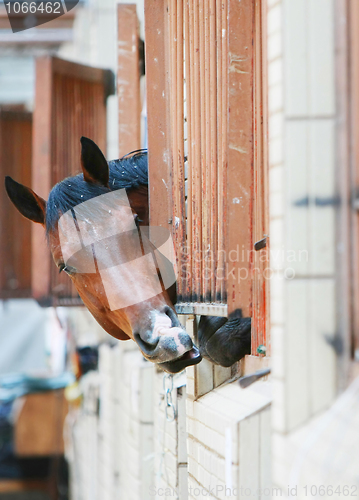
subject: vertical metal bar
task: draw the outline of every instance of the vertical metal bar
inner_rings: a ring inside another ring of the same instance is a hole
[[[178,199],[179,219],[180,217],[178,232],[178,252],[180,263],[180,270],[181,280],[179,292],[179,300],[182,301],[185,293],[186,285],[186,274],[183,268],[184,263],[183,254],[186,243],[186,222],[185,199],[185,183],[184,160],[184,120],[183,103],[184,99],[183,86],[183,71],[184,67],[183,46],[183,0],[177,0],[176,4],[177,8],[176,17],[176,77],[177,81],[176,88],[177,95],[176,100],[177,104],[176,113],[176,125],[175,132],[177,136],[177,148],[176,152],[177,157],[178,179]]]
[[[216,297],[218,301],[226,302],[226,277],[228,270],[228,264],[226,261],[228,250],[226,242],[227,228],[227,159],[228,125],[227,117],[228,109],[227,99],[228,87],[228,0],[218,0],[216,12],[218,21],[217,34],[217,79],[219,83],[217,91],[217,107],[218,127],[217,132],[218,154],[218,165],[217,169],[218,183],[217,195],[218,221],[217,229],[218,233],[217,256],[216,283]]]
[[[202,196],[201,213],[202,235],[199,258],[201,262],[200,283],[200,302],[206,301],[206,255],[209,243],[208,239],[209,231],[208,208],[208,190],[207,167],[207,137],[206,94],[206,42],[205,38],[206,32],[206,27],[205,10],[206,0],[199,2],[199,53],[199,70],[200,120],[200,124],[201,134],[199,138],[201,169],[201,192]]]
[[[216,265],[215,267],[217,248],[217,226],[218,222],[217,213],[217,186],[218,182],[217,171],[217,101],[216,56],[217,42],[216,19],[216,0],[210,0],[209,5],[209,41],[210,45],[209,54],[209,81],[209,109],[210,135],[209,139],[210,143],[210,156],[209,160],[210,176],[210,216],[211,220],[210,243],[210,273],[211,277],[210,286],[210,297],[212,302],[216,301],[216,277],[215,279]]]
[[[199,23],[199,7],[197,2],[193,0],[193,66],[194,76],[193,80],[194,92],[193,105],[194,103],[194,118],[193,122],[194,126],[194,132],[192,145],[193,147],[193,168],[192,172],[193,178],[193,197],[192,202],[193,224],[193,251],[194,265],[193,288],[193,301],[202,301],[202,291],[201,282],[202,268],[201,253],[202,229],[201,225],[202,215],[202,188],[201,184],[202,172],[201,147],[201,106],[200,99],[201,93],[200,89],[201,85],[200,78],[200,39],[199,34],[200,30]]]
[[[186,79],[185,83],[186,87],[187,130],[187,142],[188,148],[187,171],[187,228],[186,253],[185,257],[186,261],[186,282],[185,301],[190,301],[191,297],[192,271],[193,273],[192,262],[192,197],[192,166],[193,158],[191,145],[192,141],[192,75],[193,70],[191,65],[190,42],[190,38],[192,35],[191,27],[192,17],[192,10],[190,9],[189,0],[184,0],[184,25],[185,61]]]
[[[172,208],[173,230],[173,234],[176,252],[176,262],[179,275],[177,282],[177,291],[179,298],[182,294],[182,277],[180,257],[180,227],[182,224],[180,211],[179,182],[178,147],[178,136],[176,132],[177,126],[177,111],[178,107],[177,98],[178,97],[177,88],[178,83],[177,78],[177,24],[176,20],[177,12],[175,0],[168,0],[167,7],[169,31],[169,80],[170,86],[169,97],[171,136],[171,152],[172,174],[172,197],[173,203]]]
[[[197,296],[195,292],[197,268],[196,255],[195,257],[196,247],[196,242],[198,245],[198,223],[197,212],[194,205],[196,198],[196,191],[195,176],[199,174],[197,173],[199,165],[196,153],[196,124],[196,104],[197,106],[195,89],[196,85],[196,80],[195,76],[196,72],[195,63],[195,21],[195,4],[194,0],[188,0],[189,6],[190,36],[190,66],[191,70],[190,75],[191,80],[190,87],[191,122],[191,134],[189,148],[191,151],[190,182],[192,195],[189,201],[191,207],[192,221],[192,225],[190,229],[192,235],[191,240],[192,244],[190,248],[190,255],[192,272],[191,275],[191,301],[196,301]]]
[[[204,0],[204,37],[202,53],[201,66],[203,69],[203,79],[200,86],[203,90],[204,101],[201,113],[204,118],[204,129],[202,134],[203,146],[203,170],[202,174],[203,178],[204,197],[203,204],[203,247],[202,251],[203,267],[202,275],[203,289],[203,300],[206,302],[211,302],[211,262],[210,255],[212,250],[211,245],[211,235],[212,231],[211,216],[211,171],[210,167],[211,153],[211,145],[210,141],[211,137],[210,108],[210,48],[209,11],[209,0]]]
[[[224,259],[223,252],[224,248],[223,233],[224,222],[223,189],[224,185],[223,180],[223,167],[222,127],[223,119],[222,98],[223,88],[222,52],[222,12],[223,8],[222,4],[222,0],[216,0],[216,13],[217,25],[216,29],[217,45],[217,52],[216,56],[217,71],[216,78],[218,83],[216,95],[217,113],[217,170],[216,174],[217,180],[217,189],[216,193],[218,217],[217,220],[217,235],[218,235],[216,251],[216,301],[222,301],[222,282],[224,279]],[[227,38],[227,29],[225,32],[225,38]]]
[[[260,187],[261,185],[261,159],[260,155],[261,149],[261,130],[259,105],[260,87],[260,69],[261,65],[260,54],[260,25],[258,25],[258,0],[255,0],[254,5],[254,72],[253,85],[254,89],[253,94],[253,134],[255,147],[253,157],[253,242],[258,241],[263,238],[261,227],[261,209],[260,211],[261,199]],[[254,263],[253,267],[254,271],[253,279],[252,302],[252,354],[256,354],[257,348],[259,344],[258,339],[258,333],[261,328],[260,303],[261,277],[260,255],[252,249],[254,257]]]
[[[222,121],[222,131],[221,136],[222,142],[223,186],[221,193],[221,204],[223,208],[222,249],[222,255],[225,263],[229,257],[229,247],[227,246],[228,224],[228,209],[227,205],[228,193],[228,151],[229,129],[228,107],[229,103],[228,93],[229,87],[229,78],[228,74],[229,68],[229,30],[228,23],[229,9],[228,0],[223,0],[222,15],[222,79],[223,83],[222,94],[222,111],[224,119]],[[221,284],[221,290],[222,300],[227,302],[228,297],[227,268],[224,264],[224,278]]]
[[[268,143],[269,139],[268,132],[268,63],[267,56],[268,52],[267,43],[268,38],[267,27],[267,22],[268,8],[267,3],[261,0],[262,49],[262,76],[261,80],[262,86],[262,131],[263,165],[263,189],[264,193],[263,200],[263,234],[269,234],[269,158]],[[265,278],[264,289],[264,296],[263,313],[264,317],[263,328],[263,344],[267,346],[266,355],[271,357],[271,341],[269,333],[270,317],[270,309],[269,305],[270,291],[270,283],[269,279]],[[270,254],[270,238],[267,238],[266,255],[267,260],[264,267],[268,267],[270,264],[269,258]]]
[[[254,118],[253,123],[254,145],[254,174],[253,181],[254,185],[253,228],[253,243],[264,238],[267,233],[268,221],[267,199],[268,201],[267,178],[266,127],[267,117],[265,96],[266,78],[264,59],[265,51],[263,44],[265,37],[263,18],[263,8],[261,0],[256,0],[254,16]],[[267,311],[268,281],[266,277],[266,268],[268,264],[268,246],[258,252],[254,252],[254,268],[252,302],[253,306],[252,327],[252,355],[258,355],[258,346],[265,344],[268,352],[266,332],[268,318]]]

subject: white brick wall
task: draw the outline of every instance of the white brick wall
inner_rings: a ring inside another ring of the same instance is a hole
[[[296,486],[293,476],[293,468],[303,442],[310,439],[315,415],[329,407],[336,395],[336,361],[334,351],[326,342],[325,335],[333,337],[336,331],[335,271],[335,207],[334,203],[335,187],[335,87],[334,0],[267,0],[268,8],[269,135],[270,167],[269,181],[270,197],[270,221],[271,265],[276,271],[271,283],[271,298],[272,379],[273,389],[272,426],[273,431],[272,450],[273,485],[281,488],[286,497],[288,485]],[[307,484],[316,484],[323,478],[313,464],[307,468]],[[293,280],[286,277],[286,268],[292,268],[296,274]],[[296,256],[296,260],[292,262],[287,251]],[[284,258],[279,257],[280,248],[284,250]],[[298,493],[298,498],[304,498],[304,492]]]
[[[252,491],[250,498],[260,498],[260,490],[270,486],[270,411],[269,407],[271,399],[269,382],[260,382],[249,388],[242,390],[237,381],[217,388],[197,400],[193,400],[193,394],[189,394],[189,386],[187,386],[187,421],[188,445],[189,498],[224,498],[228,495],[232,498],[240,498],[241,492],[248,488]]]
[[[139,352],[128,350],[125,343],[114,350],[102,348],[101,395],[114,400],[103,403],[99,425],[99,441],[88,442],[82,452],[84,468],[89,447],[99,450],[91,464],[101,472],[96,491],[101,498],[147,499],[150,493],[163,488],[160,498],[176,498],[175,489],[182,487],[180,499],[224,498],[225,488],[238,489],[234,497],[265,498],[271,496],[257,491],[271,486],[271,469],[274,486],[286,489],[291,480],[301,443],[310,436],[313,416],[329,406],[335,395],[335,356],[323,336],[335,334],[334,227],[334,208],[326,202],[334,195],[334,123],[335,119],[334,84],[334,0],[268,0],[268,62],[270,235],[273,276],[271,282],[270,319],[271,323],[273,408],[270,414],[269,382],[259,382],[242,391],[236,382],[214,388],[230,377],[230,371],[217,369],[205,361],[195,368],[187,368],[186,414],[188,458],[183,451],[183,408],[180,421],[168,422],[165,417],[163,394],[163,375],[143,360]],[[81,424],[87,431],[96,427],[96,418],[85,418]],[[272,468],[270,462],[270,415],[272,420]],[[176,409],[181,405],[175,388],[172,396]],[[295,279],[288,279],[287,267],[295,271]],[[294,251],[296,260],[292,262],[286,250]],[[300,250],[308,251],[308,260],[305,253],[299,261]],[[314,479],[307,470],[304,477]],[[314,203],[315,197],[325,203]]]
[[[116,452],[118,460],[117,465],[117,472],[119,476],[119,488],[117,492],[119,498],[148,500],[150,489],[153,483],[154,465],[153,453],[154,449],[154,417],[153,413],[154,397],[153,389],[154,381],[154,365],[144,360],[136,346],[129,344],[130,350],[126,349],[126,343],[120,343],[117,348],[117,372],[116,376],[117,384],[116,398],[117,410],[116,418],[117,434],[117,441]]]
[[[181,500],[206,497],[220,499],[230,491],[235,499],[240,497],[240,488],[250,488],[255,499],[260,497],[258,490],[269,484],[270,469],[269,408],[271,398],[269,382],[260,382],[245,390],[240,389],[238,382],[222,385],[195,401],[194,371],[193,367],[173,378],[172,402],[176,411],[176,420],[170,421],[166,420],[165,408],[164,373],[156,370],[154,365],[145,361],[133,342],[119,342],[114,348],[104,343],[100,348],[99,372],[90,373],[83,378],[84,394],[84,404],[72,427],[73,441],[71,467],[73,500],[125,499],[132,500],[146,500],[152,498],[177,498]],[[97,392],[100,397],[100,411],[97,417]],[[166,388],[170,383],[166,377]]]
[[[111,348],[108,344],[101,344],[99,354],[99,371],[90,373],[84,376],[81,382],[83,389],[83,405],[70,426],[73,443],[69,451],[73,500],[113,500],[125,498],[129,500],[148,500],[154,483],[154,393],[154,365],[146,362],[133,342],[122,342]],[[99,416],[96,413],[97,392],[99,396]]]
[[[154,394],[154,485],[152,492],[152,498],[176,498],[186,500],[188,489],[187,446],[186,419],[186,374],[182,373],[173,377],[173,389],[170,395],[173,407],[168,409],[167,418],[166,415],[166,398],[165,393],[166,389],[172,386],[167,374],[159,370],[155,375]],[[175,410],[176,417],[173,421],[173,409]]]
[[[271,314],[274,387],[274,427],[283,432],[293,429],[332,401],[335,393],[335,357],[332,348],[326,343],[324,335],[334,336],[336,330],[335,319],[334,256],[335,207],[329,203],[334,197],[334,143],[334,30],[332,1],[284,0],[273,3],[268,1],[268,63],[269,85],[270,231],[272,267],[277,270],[271,282]],[[285,259],[279,257],[281,249]],[[289,279],[294,271],[294,280]]]

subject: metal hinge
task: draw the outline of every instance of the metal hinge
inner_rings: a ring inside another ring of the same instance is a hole
[[[241,388],[245,388],[257,381],[263,377],[268,375],[272,372],[270,368],[266,368],[256,371],[255,373],[241,377],[239,380],[239,384]]]

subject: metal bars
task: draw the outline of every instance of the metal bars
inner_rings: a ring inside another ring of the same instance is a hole
[[[225,273],[216,273],[219,262],[224,269],[225,225],[224,189],[225,179],[225,156],[224,152],[227,134],[226,120],[222,117],[221,112],[228,89],[221,84],[226,82],[227,66],[227,17],[224,13],[227,8],[226,1],[206,0],[201,4],[193,0],[176,2],[168,0],[169,50],[169,63],[171,131],[173,209],[172,217],[179,272],[178,293],[180,302],[221,303],[225,302]],[[184,140],[188,141],[187,174],[187,198],[186,195],[184,146]],[[184,89],[185,89],[187,126],[185,134],[183,110]],[[184,206],[187,201],[187,214]]]
[[[265,343],[267,284],[262,275],[258,280],[253,271],[257,260],[254,249],[256,238],[263,239],[267,226],[267,180],[265,74],[263,18],[265,13],[261,0],[206,0],[199,2],[192,0],[162,0],[155,3],[145,0],[147,90],[149,142],[150,225],[172,224],[179,273],[177,310],[181,312],[220,315],[228,315],[240,309],[244,317],[254,317],[255,340],[253,355],[258,346]]]
[[[265,8],[260,0],[255,0],[254,45],[255,56],[254,75],[254,112],[253,131],[255,148],[254,149],[254,177],[253,236],[253,242],[262,241],[262,249],[253,251],[253,304],[252,327],[252,354],[257,355],[261,350],[258,346],[266,346],[266,352],[268,356],[270,347],[267,343],[266,334],[268,319],[269,273],[268,277],[269,255],[269,240],[267,232],[268,224],[267,198],[268,194],[267,163],[267,142],[266,95],[267,82],[266,65],[266,55],[263,49],[263,41],[266,35],[265,27],[262,21],[266,14],[261,11]]]

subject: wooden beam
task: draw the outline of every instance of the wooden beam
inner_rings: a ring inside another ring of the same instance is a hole
[[[157,1],[145,0],[145,15],[146,21],[145,44],[147,94],[147,112],[149,163],[149,186],[150,226],[160,226],[171,230],[172,224],[171,160],[170,123],[168,101],[169,90],[168,71],[168,48],[165,43],[168,39],[166,16],[166,0]]]
[[[141,111],[139,57],[139,24],[137,16],[135,4],[118,4],[118,59],[117,82],[118,105],[119,119],[119,158],[130,152],[141,148]]]

